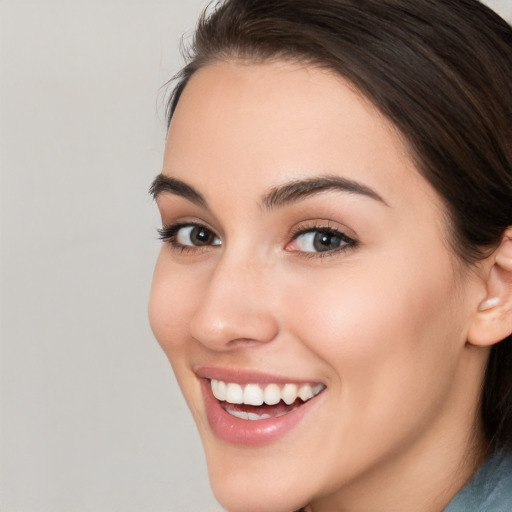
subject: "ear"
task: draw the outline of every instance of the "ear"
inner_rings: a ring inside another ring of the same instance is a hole
[[[473,345],[480,346],[490,346],[501,341],[512,333],[512,226],[505,231],[499,247],[489,258],[487,263],[485,281],[486,295],[479,305],[473,316],[468,333],[468,342]]]

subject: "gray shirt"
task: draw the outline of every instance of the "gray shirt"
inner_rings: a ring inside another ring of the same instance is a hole
[[[500,452],[491,457],[482,465],[474,476],[461,490],[452,500],[444,510],[444,512],[512,512],[512,453]]]

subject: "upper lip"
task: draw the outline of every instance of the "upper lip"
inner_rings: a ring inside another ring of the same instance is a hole
[[[210,366],[202,366],[194,369],[194,373],[200,378],[212,380],[213,379],[228,382],[237,383],[242,385],[249,384],[268,384],[272,383],[279,384],[293,383],[298,384],[323,384],[320,380],[314,379],[287,377],[280,375],[275,375],[254,370],[250,370],[234,368],[225,368]]]

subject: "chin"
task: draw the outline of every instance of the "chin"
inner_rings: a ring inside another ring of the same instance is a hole
[[[297,479],[290,474],[287,478],[274,474],[265,474],[264,470],[258,470],[258,464],[253,462],[249,471],[234,469],[227,467],[222,468],[215,462],[209,463],[209,469],[210,481],[215,497],[224,508],[229,512],[292,512],[304,506],[307,499],[299,494],[304,493],[304,486],[298,485]]]
[[[218,438],[203,424],[200,431],[206,458],[211,487],[218,502],[229,512],[292,512],[312,502],[315,497],[325,494],[324,482],[332,480],[325,471],[329,464],[322,455],[321,450],[315,443],[309,444],[301,435],[299,440],[293,432],[289,437],[269,444],[253,446],[239,445],[225,442]],[[316,469],[310,462],[315,460],[315,452],[318,456]]]

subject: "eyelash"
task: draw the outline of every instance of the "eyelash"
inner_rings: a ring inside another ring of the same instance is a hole
[[[339,238],[345,244],[340,247],[322,252],[306,251],[295,250],[290,252],[298,253],[301,257],[310,258],[322,258],[336,255],[340,253],[354,248],[358,245],[358,241],[350,237],[340,230],[328,225],[323,224],[321,225],[314,225],[306,227],[300,226],[294,229],[290,234],[290,241],[287,245],[295,241],[302,235],[315,232],[320,233]],[[203,224],[195,222],[184,222],[164,226],[157,229],[160,240],[169,245],[172,250],[181,253],[203,251],[220,244],[211,244],[202,246],[184,245],[177,241],[177,235],[182,228],[191,227],[197,227],[202,228],[216,236],[212,230]]]

